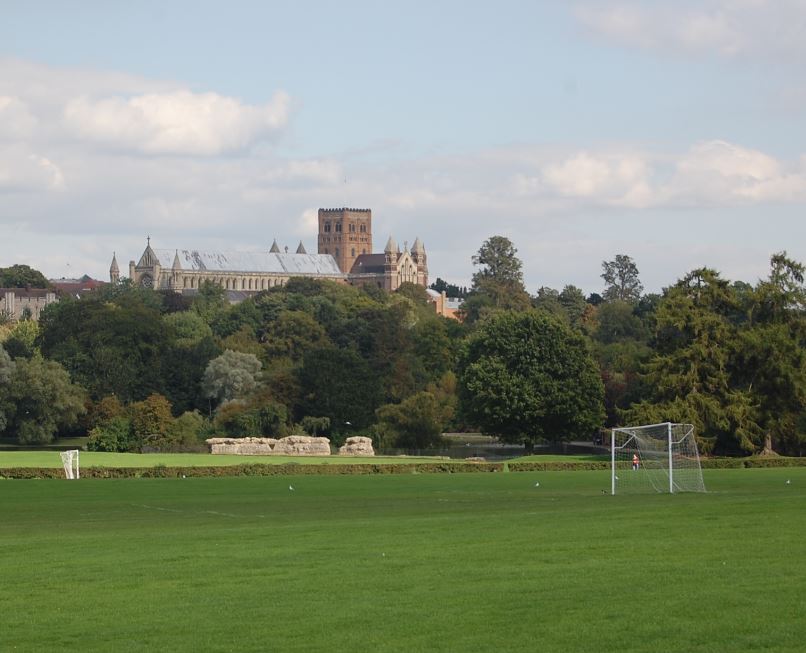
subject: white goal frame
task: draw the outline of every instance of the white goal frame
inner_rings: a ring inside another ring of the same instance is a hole
[[[611,432],[611,494],[615,495],[620,487],[623,491],[640,486],[659,493],[694,492],[706,492],[693,425],[666,422],[659,424],[614,428]]]
[[[64,469],[66,478],[70,480],[75,480],[80,478],[79,461],[79,450],[75,449],[76,450],[68,450],[60,452],[60,455]]]

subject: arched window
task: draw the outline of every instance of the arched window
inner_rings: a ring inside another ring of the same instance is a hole
[[[355,257],[356,256],[356,252],[355,248],[352,248],[351,251],[351,257]]]
[[[339,233],[342,232],[342,224],[340,223],[336,223],[335,226],[335,232]]]
[[[350,223],[349,226],[349,232],[351,233],[355,233],[355,225],[354,223]]]
[[[336,248],[335,251],[335,257],[338,258],[340,254],[340,252],[339,248]]]
[[[329,222],[325,222],[324,225],[324,232],[326,233],[330,233],[331,231],[331,223]]]

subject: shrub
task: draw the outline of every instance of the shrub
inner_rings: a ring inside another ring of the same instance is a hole
[[[89,437],[87,443],[87,449],[91,451],[114,452],[124,452],[131,451],[135,444],[130,419],[121,416],[114,417],[95,427],[89,433]]]

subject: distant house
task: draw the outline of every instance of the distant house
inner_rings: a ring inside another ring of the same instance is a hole
[[[100,280],[94,279],[87,275],[85,275],[78,279],[72,278],[48,279],[52,286],[61,294],[68,294],[74,296],[81,296],[87,293],[92,292],[104,286],[108,283]]]
[[[447,297],[445,291],[439,292],[429,288],[427,290],[429,301],[438,315],[452,319],[461,320],[461,310],[462,298]]]

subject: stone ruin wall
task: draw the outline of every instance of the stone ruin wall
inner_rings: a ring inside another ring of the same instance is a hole
[[[251,437],[241,438],[211,438],[206,441],[212,454],[247,455],[327,456],[331,454],[329,439],[323,437],[301,436],[290,436],[279,439]],[[351,456],[374,456],[371,439],[363,437],[350,437],[339,450],[339,455]]]

